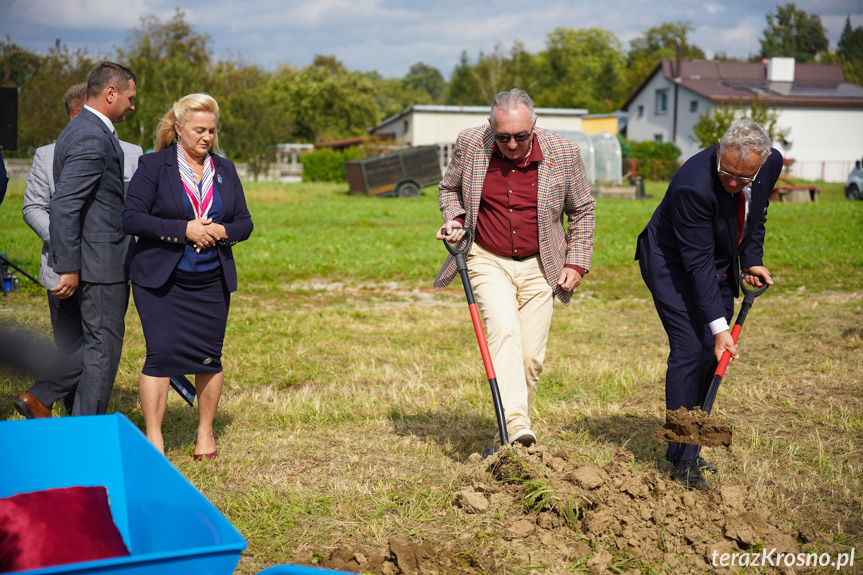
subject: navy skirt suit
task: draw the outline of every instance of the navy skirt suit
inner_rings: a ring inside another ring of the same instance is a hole
[[[142,156],[128,189],[123,218],[126,233],[137,237],[131,260],[130,276],[134,301],[142,323],[147,350],[142,374],[155,377],[167,377],[179,374],[217,373],[222,371],[222,351],[231,293],[237,289],[237,274],[231,246],[250,237],[253,227],[241,184],[233,162],[211,153],[214,169],[214,198],[209,217],[226,228],[227,239],[198,253],[185,237],[187,222],[195,218],[192,205],[182,185],[177,159],[176,144],[164,150]]]

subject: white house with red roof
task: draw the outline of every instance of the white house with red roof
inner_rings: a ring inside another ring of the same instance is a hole
[[[792,58],[772,58],[757,62],[735,62],[702,60],[662,61],[623,106],[628,114],[625,137],[634,141],[672,141],[682,150],[681,160],[685,160],[701,149],[692,138],[693,128],[701,115],[717,106],[738,103],[748,104],[755,97],[779,113],[777,127],[790,131],[784,140],[773,144],[792,164],[786,167],[786,175],[809,180],[845,181],[856,160],[863,156],[863,87],[845,82],[840,65],[796,63]]]

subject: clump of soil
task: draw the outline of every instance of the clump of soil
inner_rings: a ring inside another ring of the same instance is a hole
[[[666,410],[666,426],[657,429],[656,434],[659,441],[665,443],[673,442],[699,445],[707,447],[730,447],[732,440],[732,429],[731,424],[720,418],[702,411],[697,405],[692,411],[682,407],[674,411]]]
[[[444,575],[465,575],[479,573],[492,573],[496,571],[495,560],[490,557],[479,557],[462,551],[456,552],[449,550],[443,545],[430,542],[413,542],[403,541],[397,538],[391,538],[385,550],[369,551],[347,546],[337,547],[317,562],[319,567],[344,571],[388,575],[423,575],[427,574]]]
[[[470,456],[455,491],[450,512],[462,516],[464,525],[477,525],[480,533],[456,533],[427,540],[406,541],[393,538],[385,549],[363,550],[349,545],[334,549],[320,559],[318,566],[349,571],[387,575],[490,573],[530,571],[556,573],[573,571],[590,573],[656,571],[680,573],[732,572],[712,565],[714,555],[777,549],[775,554],[815,550],[820,553],[834,551],[832,538],[805,525],[798,531],[777,516],[745,486],[733,485],[708,477],[714,486],[709,492],[689,491],[654,471],[636,471],[630,452],[619,448],[609,463],[601,466],[539,444],[527,448],[517,445],[503,448],[485,460],[478,453]]]

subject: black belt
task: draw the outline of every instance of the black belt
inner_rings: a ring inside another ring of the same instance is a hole
[[[516,261],[522,261],[536,256],[538,254],[530,254],[532,255],[520,256],[512,256],[512,259]]]

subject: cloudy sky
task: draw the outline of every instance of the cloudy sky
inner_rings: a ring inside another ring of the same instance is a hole
[[[412,64],[421,61],[437,68],[448,77],[465,49],[473,61],[481,51],[490,52],[499,44],[507,50],[519,39],[530,53],[543,50],[547,36],[555,27],[578,28],[596,27],[614,32],[628,49],[628,42],[650,27],[673,21],[690,21],[695,30],[690,39],[710,57],[718,51],[743,58],[758,52],[767,12],[775,12],[776,3],[756,0],[621,0],[609,2],[577,0],[295,0],[0,0],[0,36],[32,50],[46,51],[58,38],[71,49],[86,48],[90,53],[109,54],[125,44],[130,30],[138,24],[142,15],[153,14],[163,20],[170,19],[179,5],[196,31],[210,35],[213,54],[218,59],[241,57],[245,62],[270,70],[283,63],[300,67],[310,64],[315,54],[334,55],[352,70],[377,71],[385,77],[404,76]],[[863,3],[859,0],[795,0],[796,8],[819,15],[834,48],[848,15],[853,26],[863,26]]]

